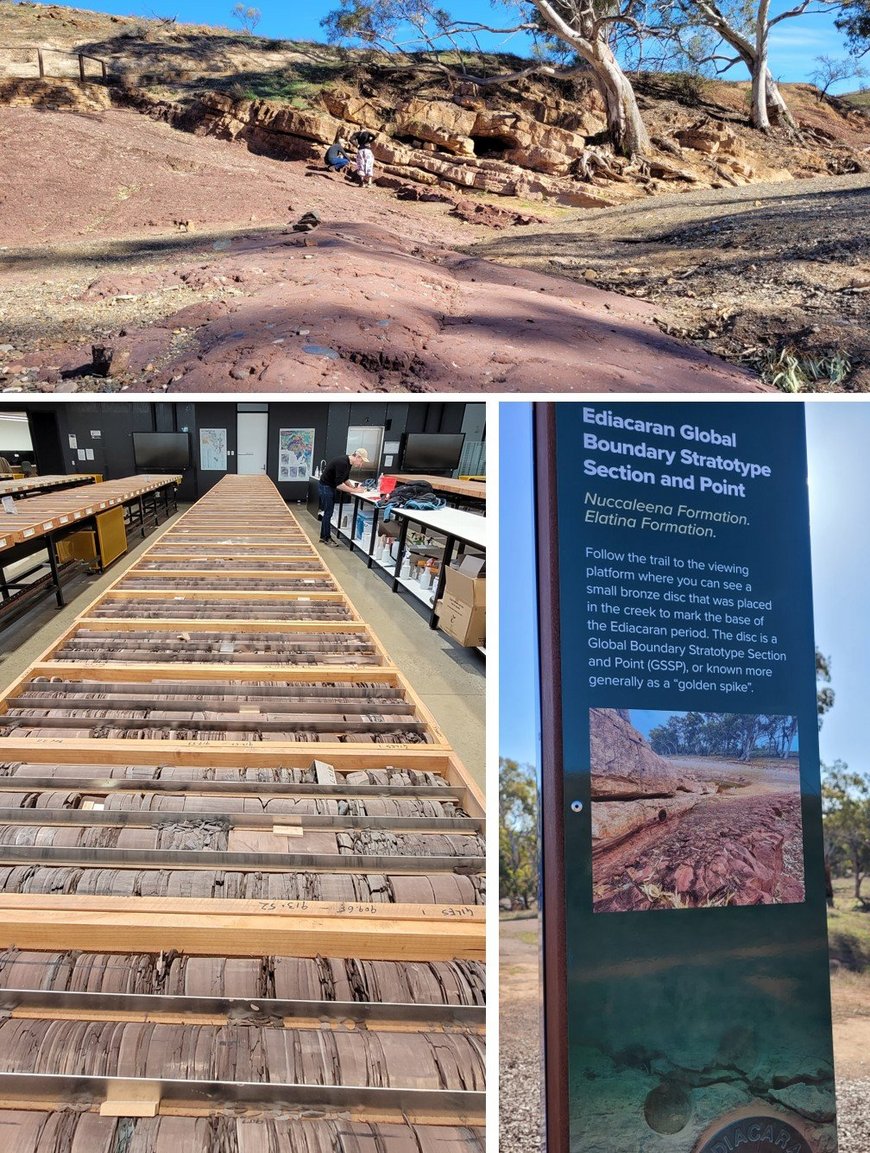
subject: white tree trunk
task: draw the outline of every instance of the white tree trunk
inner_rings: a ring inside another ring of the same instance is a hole
[[[570,23],[565,19],[564,8],[556,8],[550,0],[531,0],[551,31],[576,51],[579,56],[590,65],[598,81],[604,96],[610,137],[616,151],[631,158],[643,156],[651,150],[649,136],[642,119],[633,88],[610,47],[606,32],[600,23],[593,4],[588,0],[576,0],[572,7]]]
[[[704,23],[715,30],[738,54],[752,77],[752,123],[767,130],[771,123],[784,125],[793,132],[797,132],[797,125],[769,69],[768,61],[769,19],[769,0],[761,0],[756,17],[756,33],[754,41],[730,24],[717,7],[706,0],[692,0],[693,6]]]
[[[772,123],[781,124],[796,133],[798,127],[776,82],[768,69],[766,76],[766,99],[768,114]]]
[[[755,53],[752,69],[752,106],[751,119],[754,126],[763,131],[769,131],[770,125],[767,106],[768,51],[769,26],[768,22],[769,0],[759,0],[755,29]]]
[[[620,154],[631,158],[647,156],[651,150],[650,138],[642,118],[633,87],[607,44],[602,41],[598,46],[597,59],[590,61],[603,92],[606,107],[609,135],[614,148]]]

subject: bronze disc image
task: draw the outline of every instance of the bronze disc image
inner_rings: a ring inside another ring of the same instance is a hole
[[[805,1137],[790,1124],[778,1117],[760,1115],[735,1119],[719,1129],[696,1149],[696,1153],[754,1153],[816,1153]]]

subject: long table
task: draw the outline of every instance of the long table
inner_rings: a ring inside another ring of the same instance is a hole
[[[49,491],[93,484],[95,479],[93,474],[49,474],[44,476],[35,476],[0,480],[0,497],[9,496],[16,498],[23,498]]]
[[[18,504],[14,514],[0,510],[0,609],[7,609],[14,598],[41,587],[45,591],[54,591],[59,608],[65,605],[57,548],[58,541],[70,533],[96,523],[97,516],[114,508],[124,507],[125,527],[138,528],[144,538],[148,523],[160,524],[162,502],[165,520],[178,508],[175,490],[181,479],[179,474],[165,475],[142,474],[118,480],[89,485],[85,487],[33,496]],[[5,570],[10,564],[34,555],[43,550],[47,553],[47,558],[11,582],[6,579]],[[21,583],[47,564],[50,579],[28,584]]]
[[[425,511],[397,507],[391,514],[401,520],[398,553],[390,581],[392,592],[409,591],[419,600],[423,600],[413,581],[404,581],[400,574],[407,537],[409,523],[418,524],[445,536],[445,551],[430,607],[428,622],[431,629],[437,628],[438,616],[435,608],[443,592],[446,568],[450,563],[457,544],[465,544],[486,550],[487,525],[485,516],[453,508]],[[361,489],[351,494],[338,492],[335,509],[336,523],[334,527],[337,536],[343,536],[341,528],[342,510],[349,498],[352,508],[347,543],[351,552],[356,548],[365,556],[367,567],[371,569],[375,563],[384,564],[375,561],[374,550],[382,510],[378,503],[380,496],[376,491]],[[372,523],[368,541],[368,548],[364,547],[365,532],[362,545],[355,542],[358,515],[364,506],[373,510]]]
[[[447,496],[456,496],[486,503],[486,482],[472,481],[426,474],[395,474],[398,483],[409,483],[428,482],[437,493]]]
[[[395,593],[401,585],[400,571],[405,549],[409,524],[414,523],[445,536],[445,548],[436,586],[429,621],[429,628],[436,629],[438,620],[437,605],[443,593],[446,577],[446,569],[450,565],[457,543],[476,547],[486,551],[488,535],[486,517],[451,508],[427,511],[399,508],[392,512],[402,523],[398,545],[398,553],[391,587]]]

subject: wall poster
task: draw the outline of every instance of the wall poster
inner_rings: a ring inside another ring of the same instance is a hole
[[[542,784],[548,1150],[606,1153],[835,1153],[836,1145],[803,405],[784,403],[613,403],[536,405],[536,438],[544,746]]]
[[[199,432],[200,448],[200,467],[202,471],[227,471],[227,430],[222,428],[201,428]]]
[[[280,429],[279,434],[278,482],[305,481],[310,477],[313,467],[315,429]]]

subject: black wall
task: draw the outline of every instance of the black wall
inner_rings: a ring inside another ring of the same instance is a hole
[[[225,473],[200,470],[199,428],[224,428],[227,432],[227,472],[236,472],[237,428],[237,404],[235,400],[210,402],[125,401],[103,398],[97,401],[54,402],[24,401],[19,395],[14,408],[28,411],[37,463],[41,473],[101,473],[108,481],[138,472],[133,455],[132,432],[189,430],[191,447],[191,465],[184,475],[179,495],[183,501],[194,501],[218,482]],[[347,401],[299,402],[281,400],[269,402],[267,475],[277,483],[278,469],[278,433],[281,428],[315,428],[314,464],[343,454],[349,425],[385,426],[385,441],[398,441],[403,432],[461,432],[464,403],[396,401],[352,402]],[[305,502],[307,495],[307,481],[278,484],[284,500]],[[93,449],[94,461],[78,461],[77,449]],[[69,448],[68,436],[75,435],[78,448]]]

